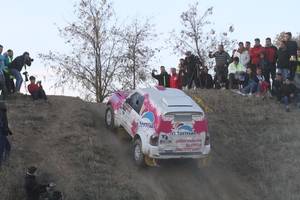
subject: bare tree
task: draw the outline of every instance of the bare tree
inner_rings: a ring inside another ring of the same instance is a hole
[[[122,62],[124,66],[123,69],[123,73],[120,77],[120,82],[123,86],[123,88],[128,89],[135,89],[138,84],[145,82],[150,73],[150,69],[149,62],[154,57],[155,51],[149,44],[156,36],[154,33],[154,26],[149,23],[149,19],[142,23],[139,19],[134,19],[132,23],[126,26],[124,30],[121,34],[122,38],[125,43],[125,49],[124,56]]]
[[[199,57],[200,61],[204,64],[207,59],[208,49],[216,48],[217,44],[223,44],[225,48],[232,48],[236,41],[229,39],[229,34],[234,31],[233,25],[229,27],[228,31],[224,32],[220,34],[216,34],[216,31],[212,29],[211,24],[212,24],[209,18],[213,13],[213,7],[206,9],[204,13],[201,13],[198,2],[197,2],[189,6],[188,10],[183,12],[180,17],[182,26],[182,30],[178,33],[174,30],[171,34],[170,40],[168,42],[173,48],[174,52],[182,55],[185,51],[190,51]]]
[[[56,86],[63,87],[67,84],[79,86],[82,86],[83,93],[94,96],[93,100],[97,102],[101,102],[113,91],[117,89],[117,84],[114,80],[120,71],[120,64],[122,52],[122,44],[119,29],[115,26],[114,15],[111,3],[106,0],[81,0],[75,7],[77,19],[73,22],[64,27],[58,29],[61,35],[72,48],[72,52],[68,55],[56,52],[50,52],[47,54],[40,54],[40,56],[59,76]]]

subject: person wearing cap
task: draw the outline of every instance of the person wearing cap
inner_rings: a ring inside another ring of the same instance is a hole
[[[44,184],[39,184],[36,179],[37,172],[37,168],[34,166],[32,166],[27,169],[27,170],[25,178],[25,186],[26,196],[26,200],[39,200],[41,195],[42,194],[47,192],[47,188],[49,187],[53,187],[54,185],[53,183],[42,185]]]
[[[262,51],[263,53],[264,49],[260,43],[260,39],[258,38],[255,39],[255,43],[254,45],[250,50],[250,52],[251,64],[254,71],[256,70],[256,68],[260,61],[260,55]]]
[[[271,95],[277,99],[279,102],[281,99],[281,90],[283,83],[283,78],[281,73],[279,71],[278,73],[277,71],[276,76],[273,82],[272,83]]]
[[[8,135],[12,135],[12,133],[9,128],[8,126],[7,111],[7,110],[6,106],[4,102],[0,102],[0,166],[2,165],[3,161],[8,160],[9,154],[10,154],[11,146],[8,140]]]
[[[225,87],[227,80],[228,72],[228,68],[227,68],[231,58],[227,52],[225,50],[224,52],[224,47],[222,44],[218,46],[218,51],[214,52],[216,53],[209,52],[209,58],[215,58],[215,63],[216,63],[215,67],[215,71],[216,73],[215,78],[217,85],[217,87]]]
[[[296,41],[292,40],[292,36],[291,32],[286,32],[284,35],[284,39],[286,43],[288,54],[289,52],[289,60],[290,74],[291,80],[294,80],[296,70],[297,66],[297,52],[298,46]]]
[[[281,101],[284,103],[286,111],[289,112],[290,110],[289,105],[292,100],[296,98],[296,87],[292,82],[292,77],[289,77],[289,78],[285,80],[281,89],[281,94],[280,92],[281,97]]]
[[[160,71],[160,74],[155,75],[157,74],[155,74],[156,70],[152,70],[152,74],[151,74],[153,78],[156,78],[154,79],[158,80],[158,84],[159,86],[168,87],[170,86],[170,81],[169,83],[170,76],[166,71],[164,66],[161,66],[160,69],[161,73]]]
[[[10,67],[12,74],[15,76],[16,80],[16,92],[20,92],[20,89],[23,82],[23,79],[21,73],[23,66],[28,65],[26,66],[31,66],[31,61],[32,63],[33,59],[31,59],[28,52],[24,52],[23,55],[16,57],[12,62],[9,67]]]

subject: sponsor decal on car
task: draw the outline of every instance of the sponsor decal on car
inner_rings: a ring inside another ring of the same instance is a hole
[[[139,123],[139,127],[144,128],[154,128],[154,122],[155,120],[153,112],[147,112],[143,113],[142,117]]]
[[[175,125],[175,129],[172,131],[171,135],[177,135],[181,136],[188,135],[192,135],[196,134],[194,133],[192,127],[190,125],[182,124],[184,123],[180,123]]]

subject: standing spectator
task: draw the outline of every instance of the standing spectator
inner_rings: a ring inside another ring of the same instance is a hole
[[[297,68],[295,78],[295,82],[297,87],[300,88],[300,50],[299,48],[297,51]],[[298,84],[299,86],[297,86]]]
[[[239,59],[239,63],[245,68],[247,67],[250,61],[250,56],[248,51],[244,46],[243,42],[239,42],[239,46],[238,50],[234,52],[233,58],[236,57],[240,58]]]
[[[292,40],[292,36],[291,32],[286,32],[284,38],[286,42],[287,52],[288,50],[289,56],[289,60],[290,74],[291,80],[293,80],[295,76],[295,73],[297,65],[297,51],[298,47],[297,42]]]
[[[31,59],[28,52],[24,52],[23,55],[16,57],[12,62],[10,66],[11,71],[14,76],[15,76],[16,80],[16,92],[19,93],[23,80],[21,73],[23,66],[28,65],[26,66],[31,66],[31,61],[32,63],[33,59]]]
[[[185,63],[185,59],[181,58],[179,61],[178,69],[179,71],[178,73],[180,81],[181,81],[182,87],[186,87],[187,85],[187,71]]]
[[[276,69],[277,53],[278,48],[274,46],[271,41],[271,38],[267,37],[265,43],[265,53],[266,59],[268,63],[268,68],[270,72],[271,77],[274,82],[276,74]],[[269,76],[268,74],[267,76]]]
[[[35,100],[42,99],[47,100],[47,97],[44,90],[43,89],[42,84],[41,86],[41,81],[40,81],[36,83],[35,84],[36,78],[34,76],[31,76],[29,77],[30,83],[28,86],[28,90],[31,95],[34,101]]]
[[[248,67],[246,71],[246,74],[244,83],[243,88],[239,91],[243,94],[247,94],[251,95],[257,91],[258,83],[258,81],[251,67]]]
[[[15,92],[14,77],[11,72],[10,68],[9,67],[11,64],[13,60],[13,52],[10,48],[5,54],[5,65],[4,74],[6,83],[7,93],[10,94],[11,94]]]
[[[249,52],[250,52],[251,46],[251,42],[247,41],[245,43],[245,49]]]
[[[277,98],[278,101],[282,100],[281,99],[281,89],[283,84],[283,80],[282,75],[279,71],[276,75],[276,76],[273,82],[272,83],[272,88],[271,92],[272,96]]]
[[[290,59],[289,53],[287,48],[286,43],[285,41],[281,41],[280,44],[280,46],[277,53],[278,58],[277,63],[278,70],[280,71],[282,75],[284,80],[288,78],[290,74],[290,66],[289,57]]]
[[[281,95],[282,99],[281,100],[285,105],[286,111],[288,112],[290,111],[289,104],[292,100],[293,99],[296,97],[296,86],[292,83],[291,78],[291,77],[287,79],[286,79],[281,89]]]
[[[9,128],[8,125],[7,115],[7,111],[6,106],[4,102],[0,102],[0,168],[1,166],[3,161],[7,160],[9,156],[11,148],[11,146],[7,138],[8,135],[12,135],[12,133]]]
[[[200,86],[200,85],[198,77],[199,71],[199,67],[201,64],[199,58],[194,55],[189,51],[187,51],[186,54],[185,63],[187,70],[187,81],[188,89],[191,89],[193,85],[194,84],[198,89]]]
[[[159,86],[168,87],[170,86],[169,83],[170,76],[166,71],[164,66],[161,66],[160,69],[161,73],[157,75],[155,75],[155,72],[157,72],[157,70],[152,70],[152,77],[156,79],[156,81],[157,79],[159,83],[158,84]]]
[[[244,66],[239,62],[239,58],[234,56],[233,61],[229,66],[228,68],[229,80],[229,89],[233,89],[235,84],[239,84],[237,85],[240,86],[240,82],[244,80],[245,70]]]
[[[223,45],[219,45],[218,47],[218,51],[214,52],[216,53],[209,52],[209,58],[215,58],[216,65],[215,66],[215,73],[216,71],[215,80],[218,88],[219,87],[225,87],[227,80],[228,70],[227,68],[230,61],[230,57],[228,53],[224,51],[224,47]]]
[[[175,88],[180,89],[182,88],[180,79],[179,74],[176,73],[176,68],[171,68],[170,84],[170,88]]]
[[[206,88],[204,89],[209,89],[213,88],[213,80],[212,76],[208,73],[208,71],[207,67],[204,67],[201,71],[200,75],[199,79],[200,77],[200,86],[202,89]]]
[[[255,44],[253,48],[250,49],[251,64],[253,68],[253,69],[257,69],[255,68],[259,65],[260,59],[260,53],[264,51],[264,49],[260,43],[260,39],[258,38],[255,39]]]
[[[3,50],[3,46],[1,45],[0,45],[0,86],[2,91],[2,95],[3,99],[5,99],[7,94],[7,90],[6,85],[4,73],[5,65],[5,56],[2,55]]]

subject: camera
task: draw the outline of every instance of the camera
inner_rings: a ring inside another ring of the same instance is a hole
[[[25,75],[25,81],[27,82],[29,80],[28,77],[28,72],[26,70],[25,72],[23,72],[24,77]]]

